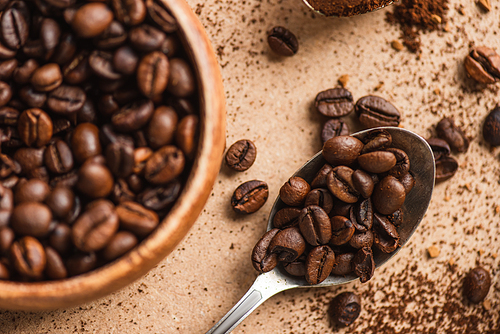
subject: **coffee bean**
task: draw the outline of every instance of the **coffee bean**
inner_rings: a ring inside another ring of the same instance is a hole
[[[328,117],[340,117],[345,116],[351,113],[354,109],[354,104],[352,94],[347,90],[343,88],[333,88],[321,92],[316,96],[315,101],[315,106],[318,111],[322,114]],[[344,134],[347,135],[348,133]]]
[[[73,158],[70,147],[64,141],[60,140],[56,140],[48,145],[45,151],[44,156],[44,160],[45,164],[50,171],[57,174],[61,174],[69,172],[73,167]]]
[[[495,107],[487,116],[484,121],[483,126],[483,137],[487,143],[493,146],[500,146],[500,107]]]
[[[374,237],[374,245],[381,251],[389,254],[396,250],[399,245],[399,240],[400,238],[395,226],[384,216],[374,213],[374,227],[373,231]]]
[[[380,97],[376,96],[366,96],[361,98],[356,102],[355,111],[360,123],[367,128],[371,128],[381,126],[398,126],[400,121],[400,114],[396,108],[391,103]]]
[[[3,280],[9,280],[11,275],[10,272],[9,268],[5,264],[0,262],[0,279]]]
[[[54,216],[58,218],[63,218],[67,216],[70,212],[73,207],[74,203],[74,193],[69,188],[63,187],[55,187],[45,199],[45,203],[51,210]]]
[[[71,147],[75,160],[80,163],[84,162],[88,158],[95,156],[101,153],[101,145],[99,139],[99,129],[94,124],[88,123],[80,123],[74,130],[72,134],[71,141]]]
[[[4,154],[0,154],[0,178],[5,178],[9,176],[14,173],[15,174],[20,174],[21,172],[21,166],[14,160],[8,156]]]
[[[17,52],[16,50],[13,50],[9,48],[2,44],[1,40],[0,42],[0,59],[4,60],[7,59],[11,59],[15,57]]]
[[[15,234],[13,230],[11,228],[7,227],[4,227],[0,228],[0,253],[5,254],[10,248],[15,238]]]
[[[103,50],[112,50],[119,47],[123,45],[127,39],[128,35],[127,31],[125,29],[122,24],[115,20],[113,20],[110,24],[104,31],[104,32],[99,35],[93,39],[93,42],[96,47]]]
[[[49,237],[49,245],[54,249],[61,254],[67,254],[70,250],[72,246],[71,235],[71,227],[66,224],[58,223],[54,228]]]
[[[96,267],[97,263],[97,258],[95,252],[89,253],[79,253],[68,258],[66,262],[66,266],[69,276],[74,276],[78,275],[83,274],[92,270]]]
[[[57,251],[50,247],[45,247],[46,258],[46,262],[45,273],[48,278],[56,280],[59,279],[65,279],[68,275],[66,268],[61,257],[57,252]]]
[[[16,126],[17,128],[18,119],[20,114],[19,111],[13,108],[6,106],[4,107],[0,107],[0,125],[9,126]]]
[[[338,324],[342,326],[349,326],[358,318],[361,311],[361,298],[357,294],[350,292],[343,292],[338,295],[331,301],[329,311],[330,316],[333,321]]]
[[[20,49],[27,41],[29,34],[29,17],[27,5],[24,1],[15,1],[10,3],[10,4],[2,14],[0,18],[0,27],[2,42],[9,48],[15,50]]]
[[[74,85],[83,83],[86,80],[91,76],[92,72],[89,65],[88,58],[88,51],[83,50],[78,53],[62,68],[63,78],[66,83]]]
[[[325,245],[321,245],[316,247],[311,250],[307,256],[305,265],[306,269],[305,280],[310,284],[318,284],[325,280],[330,274],[334,265],[335,261],[335,254],[329,246]]]
[[[281,200],[286,204],[292,206],[298,206],[304,203],[306,197],[310,190],[310,186],[303,178],[294,176],[290,178],[280,189],[279,195]]]
[[[132,173],[134,166],[134,150],[132,141],[120,138],[121,139],[109,144],[106,148],[106,160],[111,172],[115,175],[119,177],[126,177]]]
[[[331,273],[332,275],[343,276],[350,274],[353,271],[352,266],[352,261],[354,257],[354,253],[343,253],[339,254],[336,254],[335,257],[336,262],[333,268]]]
[[[10,251],[13,266],[20,275],[26,278],[34,280],[38,280],[42,278],[42,275],[46,265],[46,256],[44,248],[38,240],[30,236],[26,236],[17,241],[12,244]]]
[[[292,56],[298,52],[299,45],[296,36],[292,32],[285,28],[280,26],[276,26],[270,30],[267,34],[267,40],[270,48],[277,54],[281,56]]]
[[[270,242],[269,247],[270,252],[278,254],[278,261],[291,262],[295,261],[299,257],[303,254],[306,248],[306,243],[298,227],[289,227],[278,232]]]
[[[52,219],[52,214],[49,208],[44,204],[36,202],[23,202],[17,205],[16,205],[12,213],[11,220],[11,228],[17,233],[21,235],[26,235],[36,237],[44,237],[49,233],[50,223]]]
[[[389,170],[389,174],[395,176],[396,178],[400,178],[402,177],[409,172],[410,168],[410,163],[408,155],[402,150],[397,148],[388,148],[387,151],[393,153],[396,158],[396,165],[392,168]]]
[[[81,88],[73,86],[62,85],[49,93],[47,101],[47,105],[53,112],[66,115],[75,113],[82,108],[86,100],[86,94]]]
[[[197,115],[187,115],[180,120],[177,126],[175,137],[175,141],[178,146],[183,152],[186,158],[193,161],[197,146],[199,134],[198,130],[199,118]]]
[[[386,176],[376,185],[372,197],[372,202],[375,210],[382,214],[388,215],[399,209],[403,204],[406,197],[406,192],[404,187],[399,180],[392,176]]]
[[[349,136],[338,136],[330,139],[323,145],[323,149],[322,154],[327,162],[334,166],[341,165],[345,165],[349,166],[357,159],[363,147],[363,143],[355,137]]]
[[[453,157],[449,156],[443,156],[439,158],[439,159],[435,161],[436,167],[435,181],[438,182],[442,182],[452,177],[456,172],[458,168],[458,163]]]
[[[331,219],[332,237],[331,235],[330,243],[337,246],[346,244],[351,239],[355,232],[355,228],[351,221],[347,218],[342,216],[333,216]]]
[[[169,33],[174,32],[177,28],[177,21],[172,15],[169,10],[162,1],[146,0],[146,7],[149,15],[154,22],[159,26],[160,26],[163,31]]]
[[[78,172],[78,181],[76,185],[77,189],[83,194],[91,198],[100,198],[107,197],[111,192],[113,188],[113,177],[109,169],[104,165],[90,161],[86,161],[80,168]]]
[[[449,145],[452,150],[459,152],[466,152],[469,146],[469,141],[460,127],[455,125],[453,119],[446,117],[439,121],[436,127],[436,130],[438,137],[446,141]]]
[[[305,257],[304,259],[303,256],[301,257],[295,261],[283,264],[283,269],[289,274],[293,276],[302,277],[306,276],[306,272]]]
[[[76,40],[75,36],[71,33],[66,32],[61,36],[58,44],[52,56],[51,61],[60,65],[61,66],[69,62],[73,57],[77,51]]]
[[[243,139],[239,140],[232,144],[226,153],[225,159],[227,166],[234,170],[239,171],[244,171],[250,168],[253,164],[255,160],[257,152],[256,148],[254,144],[251,140]]]
[[[269,247],[271,241],[276,235],[280,231],[277,227],[266,232],[256,244],[253,249],[251,257],[253,266],[258,272],[262,273],[267,272],[275,268],[278,263],[278,257],[277,253],[271,253]]]
[[[360,278],[360,283],[364,283],[371,279],[373,276],[375,268],[375,265],[371,248],[364,247],[357,251],[352,261],[353,270],[356,275]]]
[[[34,108],[41,108],[45,105],[47,98],[47,94],[43,92],[36,91],[31,85],[21,88],[18,92],[19,96],[29,107]]]
[[[367,231],[354,234],[349,241],[349,245],[354,248],[359,249],[365,247],[371,248],[374,242],[374,233],[370,230]]]
[[[183,154],[177,147],[168,145],[161,148],[150,157],[146,163],[144,170],[144,177],[150,182],[154,184],[165,184],[177,177],[184,170],[185,159]]]
[[[372,152],[363,154],[358,157],[358,162],[361,168],[368,172],[373,173],[383,173],[388,171],[395,166],[397,161],[395,156],[392,152],[386,151],[376,151]]]
[[[368,198],[355,204],[350,208],[349,215],[350,219],[357,231],[361,232],[365,232],[371,229],[373,225],[373,214],[374,214],[372,206],[372,199]]]
[[[150,25],[146,24],[142,24],[133,28],[129,31],[129,39],[132,46],[137,50],[141,52],[148,53],[154,51],[159,50],[166,38],[166,35],[160,30]]]
[[[49,184],[38,179],[31,179],[17,186],[14,195],[14,200],[16,204],[24,202],[42,202],[46,199],[50,192]]]
[[[73,29],[79,37],[85,38],[89,38],[97,36],[104,32],[112,22],[113,18],[113,13],[105,4],[97,2],[91,2],[93,3],[88,3],[79,8],[74,14],[73,18],[70,23]]]
[[[145,208],[139,204],[134,202],[126,201],[121,203],[116,207],[116,211],[118,215],[120,223],[120,227],[133,233],[141,238],[146,236],[152,232],[156,227],[159,223],[159,219],[157,214],[155,212]]]
[[[142,58],[138,66],[137,73],[137,84],[140,90],[146,97],[151,98],[161,94],[166,88],[168,83],[168,79],[170,71],[169,66],[169,61],[165,55],[157,50],[148,54]]]
[[[403,223],[404,219],[404,215],[402,210],[396,210],[395,212],[391,214],[386,216],[389,221],[390,222],[396,227],[400,226]]]
[[[477,47],[473,49],[465,59],[464,65],[468,76],[483,84],[490,84],[494,83],[500,79],[500,56],[493,49],[486,47]]]
[[[32,108],[22,112],[18,120],[18,129],[20,137],[25,144],[29,146],[41,147],[47,144],[50,140],[52,136],[53,126],[51,118],[43,110],[36,108]]]
[[[195,91],[196,87],[196,82],[195,77],[188,62],[181,58],[172,58],[169,63],[169,78],[166,90],[173,95],[179,97],[188,97],[192,95]]]
[[[181,184],[178,180],[174,180],[166,184],[155,188],[149,188],[143,191],[138,197],[138,201],[146,207],[146,208],[154,210],[163,210],[169,207],[178,197],[180,193],[181,188]]]
[[[16,59],[9,59],[0,63],[0,80],[5,81],[9,81],[12,77],[15,70],[18,66],[18,60]]]
[[[142,100],[136,101],[123,107],[112,115],[111,121],[115,129],[121,131],[125,132],[129,132],[137,130],[143,127],[149,121],[153,114],[154,110],[154,105],[152,101],[144,99]]]
[[[43,159],[45,148],[36,148],[20,147],[14,154],[14,160],[18,162],[22,169],[22,173],[27,174],[31,171],[38,168],[42,167],[44,163]]]
[[[316,174],[312,182],[311,183],[311,188],[326,188],[327,186],[327,177],[330,172],[333,168],[330,164],[325,164]]]
[[[40,36],[44,50],[46,51],[45,58],[48,59],[52,54],[54,50],[59,43],[59,41],[61,34],[61,30],[58,23],[54,19],[48,18],[44,18],[41,23],[40,28]]]
[[[118,258],[134,248],[137,245],[138,241],[135,235],[129,232],[125,231],[118,231],[113,237],[110,241],[108,245],[103,249],[102,254],[103,258],[108,261],[111,261]]]
[[[140,0],[112,0],[112,3],[114,10],[116,16],[119,21],[127,25],[134,26],[139,24],[145,19],[146,13],[146,8],[144,2]]]
[[[265,182],[257,180],[252,180],[244,183],[237,187],[232,196],[231,201],[231,205],[234,211],[238,213],[243,213],[248,214],[253,213],[260,209],[264,205],[267,200],[269,193],[268,186]]]
[[[304,203],[304,207],[307,207],[311,205],[316,205],[322,208],[325,212],[325,213],[329,214],[333,207],[334,203],[333,197],[328,190],[323,188],[315,189],[310,191],[307,195]]]
[[[475,303],[479,303],[485,299],[489,291],[491,284],[491,279],[490,274],[487,270],[482,267],[478,266],[469,271],[469,272],[465,277],[463,281],[463,291],[465,296],[470,302]]]
[[[310,245],[315,246],[327,244],[330,240],[332,236],[332,227],[327,213],[320,207],[315,205],[305,207],[302,211],[298,219],[299,221],[299,227],[302,234],[304,238]]]
[[[119,72],[126,75],[131,75],[135,73],[139,61],[139,57],[131,47],[127,45],[125,45],[116,50],[113,56],[112,64],[115,69]]]
[[[371,175],[361,169],[358,169],[353,172],[352,177],[352,181],[354,188],[361,196],[365,198],[369,198],[373,191],[375,184]]]
[[[353,181],[353,175],[354,171],[350,168],[345,166],[337,166],[328,174],[327,179],[327,186],[331,193],[337,198],[346,203],[354,203],[358,201],[358,194],[355,188]]]
[[[87,209],[76,221],[72,228],[72,240],[74,244],[78,249],[87,252],[96,251],[105,247],[109,242],[118,229],[119,221],[116,211],[112,203],[107,200],[101,199],[90,203],[87,208]]]
[[[7,82],[0,81],[0,107],[4,106],[5,105],[9,102],[12,97],[12,90],[9,84],[5,83]]]
[[[147,127],[146,134],[148,141],[149,145],[154,149],[173,143],[176,128],[178,120],[177,114],[173,108],[164,106],[159,106],[161,107],[156,108],[153,114]]]
[[[321,139],[323,144],[332,137],[348,135],[349,133],[349,129],[348,125],[344,122],[338,119],[330,119],[324,123],[321,134]]]
[[[109,52],[94,50],[89,56],[88,63],[93,72],[100,77],[106,79],[115,80],[119,79],[123,76],[113,68],[113,54]]]
[[[289,207],[281,209],[277,211],[273,218],[273,226],[280,229],[297,225],[299,222],[299,218],[302,212],[302,210],[298,208],[292,208],[294,207],[288,208]]]
[[[51,91],[58,87],[62,83],[63,79],[61,71],[59,65],[55,63],[50,63],[37,68],[33,71],[31,77],[30,81],[34,88],[39,91],[44,92]]]

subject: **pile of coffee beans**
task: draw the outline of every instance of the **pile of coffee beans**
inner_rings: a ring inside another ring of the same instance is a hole
[[[407,195],[414,186],[415,180],[410,172],[410,163],[408,155],[402,150],[392,147],[392,136],[384,129],[374,129],[364,136],[361,140],[351,136],[337,136],[330,139],[323,146],[323,156],[327,163],[319,170],[310,184],[301,177],[292,177],[280,188],[280,199],[284,205],[272,218],[273,228],[264,234],[254,247],[252,254],[252,262],[255,269],[262,273],[272,270],[281,262],[285,271],[294,276],[303,276],[309,284],[318,284],[327,278],[330,274],[342,276],[354,273],[364,283],[373,277],[375,266],[372,245],[378,252],[393,253],[400,246],[398,228],[405,221],[401,209]]]
[[[176,20],[160,0],[118,0],[100,2],[47,0],[28,1],[12,0],[0,3],[0,245],[0,279],[31,281],[59,279],[87,272],[119,257],[131,249],[152,232],[165,216],[179,195],[197,149],[199,116],[196,80],[192,66],[177,34],[178,26]]]

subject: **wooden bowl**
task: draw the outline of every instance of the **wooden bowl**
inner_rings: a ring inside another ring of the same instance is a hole
[[[201,23],[184,0],[160,0],[166,4],[178,21],[183,42],[190,55],[197,73],[200,99],[200,140],[197,155],[189,177],[182,193],[171,211],[154,232],[134,249],[116,261],[88,273],[64,280],[30,283],[0,281],[0,308],[14,310],[48,310],[78,305],[104,296],[129,284],[143,275],[158,263],[175,248],[191,228],[208,198],[220,167],[225,143],[225,97],[219,67],[209,40]]]

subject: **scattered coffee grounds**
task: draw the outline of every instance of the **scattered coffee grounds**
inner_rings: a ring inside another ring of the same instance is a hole
[[[386,21],[392,24],[399,24],[402,30],[401,37],[405,46],[412,52],[416,53],[420,51],[421,43],[419,38],[420,32],[433,31],[438,29],[447,22],[446,16],[448,9],[448,0],[402,0],[399,4],[395,5],[393,11],[387,13]]]
[[[333,16],[346,17],[366,13],[380,8],[390,4],[394,1],[392,0],[324,0],[308,0],[308,2],[312,8],[320,12],[326,16]]]

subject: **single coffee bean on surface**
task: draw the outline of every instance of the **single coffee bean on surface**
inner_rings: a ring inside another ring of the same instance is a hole
[[[500,56],[492,48],[481,46],[472,49],[467,57],[465,58],[464,65],[468,76],[480,83],[485,84],[492,84],[500,80]]]
[[[237,187],[232,196],[231,201],[231,206],[235,212],[248,214],[253,213],[260,209],[265,203],[269,195],[269,191],[268,186],[265,182],[257,180],[252,180],[244,183]]]
[[[486,117],[483,124],[483,137],[487,143],[493,146],[500,146],[500,107],[495,107]]]
[[[365,96],[358,100],[355,105],[355,111],[360,123],[367,128],[370,128],[382,126],[398,126],[400,122],[400,114],[396,107],[386,100],[377,96]]]
[[[351,113],[354,109],[354,104],[352,95],[347,89],[341,88],[333,88],[321,92],[316,96],[315,101],[315,106],[318,111],[322,114],[328,117],[340,117],[345,116]]]
[[[243,139],[239,140],[232,144],[226,153],[225,160],[228,167],[237,171],[244,171],[250,168],[253,164],[255,162],[257,151],[255,144],[251,140]]]
[[[324,123],[321,134],[321,139],[323,144],[332,137],[339,136],[349,135],[349,128],[347,124],[341,120],[337,119],[330,119]]]
[[[489,291],[491,284],[491,278],[490,274],[487,270],[482,267],[478,266],[469,271],[469,272],[465,277],[463,281],[463,291],[465,296],[470,302],[475,303],[479,303],[485,299]]]
[[[451,118],[446,117],[440,120],[436,126],[436,130],[438,137],[446,141],[449,145],[452,150],[458,152],[466,152],[469,146],[469,139],[465,135],[463,131],[459,126],[455,125],[454,120]]]
[[[357,294],[350,292],[343,292],[333,298],[330,304],[329,310],[329,314],[332,320],[336,323],[342,326],[349,326],[358,318],[361,311],[361,298]]]
[[[295,35],[289,30],[284,27],[280,26],[276,26],[269,30],[267,34],[267,39],[269,46],[277,55],[284,56],[292,56],[298,52],[299,44],[297,39]]]

